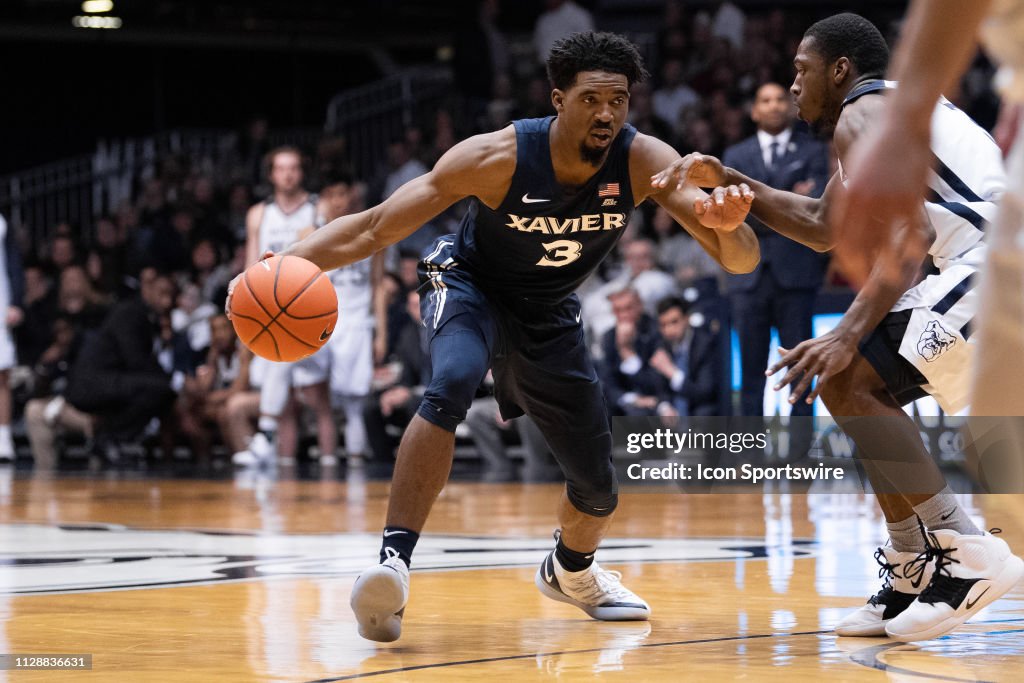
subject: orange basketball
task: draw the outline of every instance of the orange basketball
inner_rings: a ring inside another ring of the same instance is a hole
[[[333,284],[314,263],[299,257],[287,255],[273,257],[258,262],[248,268],[233,291],[230,308],[232,322],[237,335],[245,345],[257,355],[272,361],[292,362],[310,356],[324,345],[334,330],[338,315],[338,300]]]

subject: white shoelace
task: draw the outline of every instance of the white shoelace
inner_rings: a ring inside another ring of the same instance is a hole
[[[636,596],[621,584],[622,575],[619,571],[611,570],[604,570],[595,565],[591,570],[576,580],[567,582],[576,599],[583,603],[597,605],[610,599],[614,601],[631,600],[637,600]]]

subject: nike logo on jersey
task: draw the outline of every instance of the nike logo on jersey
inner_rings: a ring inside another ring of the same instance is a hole
[[[539,198],[530,198],[527,193],[522,196],[522,202],[526,204],[532,203],[549,202],[551,199]]]
[[[965,607],[968,610],[972,609],[973,606],[990,590],[991,586],[989,586],[976,597],[973,601],[969,600],[966,602]]]
[[[626,213],[600,213],[598,214],[588,214],[573,218],[561,219],[554,217],[524,217],[508,214],[510,221],[506,226],[521,232],[532,232],[557,235],[585,231],[615,230],[625,227],[626,221]]]

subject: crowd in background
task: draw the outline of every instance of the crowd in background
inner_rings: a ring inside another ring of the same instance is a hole
[[[166,450],[182,445],[206,459],[225,441],[229,451],[241,449],[252,430],[252,390],[246,375],[247,361],[221,312],[229,280],[245,268],[246,211],[268,195],[266,121],[256,120],[241,138],[230,167],[211,175],[190,167],[183,157],[167,156],[152,177],[137,179],[134,199],[87,225],[56,225],[46,244],[23,242],[24,282],[23,321],[13,329],[19,368],[11,382],[38,466],[54,465],[66,443],[83,443],[99,455],[115,461],[122,443],[151,437]],[[729,285],[719,266],[662,210],[646,205],[637,210],[618,247],[582,291],[585,325],[612,412],[621,415],[727,414],[734,409],[727,380]],[[690,12],[682,2],[667,2],[648,56],[652,79],[631,89],[630,122],[643,132],[665,139],[683,154],[694,150],[717,155],[755,133],[749,110],[759,86],[773,81],[787,87],[792,77],[791,59],[804,29],[817,17],[810,12],[746,9],[725,1]],[[353,207],[373,205],[430,168],[445,151],[467,135],[500,127],[515,118],[551,115],[550,89],[541,65],[555,37],[602,25],[574,2],[552,0],[537,23],[533,41],[535,60],[513,61],[509,39],[501,32],[497,2],[485,1],[455,37],[453,64],[457,93],[426,120],[415,122],[381,151],[381,166],[352,179]],[[390,250],[378,295],[387,300],[388,347],[377,352],[378,373],[366,418],[373,458],[387,458],[425,380],[416,306],[416,264],[422,249],[440,234],[454,232],[467,207],[463,201]],[[992,125],[997,104],[986,85],[989,66],[981,59],[954,100],[986,127]],[[345,140],[329,138],[308,151],[304,186],[319,190],[324,168],[345,164]],[[491,428],[511,432],[489,406],[470,420],[478,437]],[[130,400],[114,408],[99,395],[108,382],[120,382]],[[114,426],[98,439],[93,404]],[[842,285],[826,275],[817,286]],[[488,466],[505,473],[499,455]],[[115,376],[106,366],[128,368]]]

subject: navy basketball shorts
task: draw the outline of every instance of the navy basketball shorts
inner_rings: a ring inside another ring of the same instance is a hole
[[[494,371],[495,397],[505,420],[527,414],[542,432],[566,478],[568,499],[581,511],[596,516],[610,515],[617,503],[617,482],[611,458],[612,442],[606,404],[595,369],[585,343],[578,298],[574,295],[557,304],[528,303],[517,307],[486,295],[469,274],[459,268],[450,256],[452,237],[441,237],[428,252],[420,265],[421,314],[430,334],[432,378],[418,412],[422,418],[452,433],[465,416],[489,368]]]

